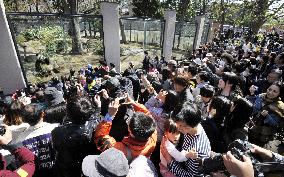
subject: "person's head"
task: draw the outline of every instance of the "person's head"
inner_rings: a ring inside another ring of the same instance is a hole
[[[232,55],[227,53],[223,53],[221,57],[221,58],[226,64],[231,65],[233,61],[234,60]]]
[[[45,119],[44,120],[49,123],[62,123],[66,115],[66,105],[65,103],[61,103],[55,106],[50,106],[44,110],[45,115]]]
[[[88,97],[84,97],[74,96],[76,97],[71,97],[68,101],[66,106],[67,116],[74,124],[83,124],[90,118],[93,113],[94,115],[95,110],[91,102]]]
[[[62,92],[58,91],[55,87],[47,87],[44,91],[44,96],[45,100],[49,107],[50,106],[55,106],[63,102],[64,102],[64,100]]]
[[[169,60],[167,64],[168,68],[173,72],[174,72],[177,66],[177,62],[174,60]]]
[[[189,82],[187,77],[185,76],[178,76],[173,79],[174,87],[175,91],[179,93],[183,91],[189,86]]]
[[[203,71],[199,73],[198,73],[196,77],[196,80],[198,84],[200,83],[207,82],[209,80],[207,72]]]
[[[197,67],[195,66],[190,65],[189,67],[188,65],[188,69],[186,70],[188,70],[188,74],[189,78],[192,78],[196,76],[197,72]]]
[[[20,125],[22,122],[22,117],[21,113],[24,107],[24,105],[18,100],[14,100],[16,101],[12,101],[12,102],[7,108],[5,111],[5,117],[3,121],[3,123],[9,126],[14,125]]]
[[[166,136],[171,142],[175,144],[178,143],[180,136],[180,131],[179,133],[178,128],[176,122],[172,119],[167,119],[164,124],[164,131]]]
[[[222,119],[229,113],[231,106],[230,100],[229,100],[225,97],[221,96],[217,96],[212,99],[208,108],[208,111],[211,116],[211,118],[218,119]]]
[[[100,60],[99,62],[101,66],[105,67],[108,66],[106,61],[104,60]]]
[[[115,64],[111,63],[110,64],[110,69],[111,69],[115,68]]]
[[[240,98],[238,99],[232,103],[231,110],[233,116],[238,120],[243,122],[243,121],[247,122],[249,119],[249,118],[253,111],[253,106],[251,102],[244,98]]]
[[[174,117],[174,121],[176,122],[178,129],[181,133],[186,134],[195,135],[197,132],[197,128],[201,121],[202,120],[201,111],[194,106],[195,105],[185,103],[183,106],[183,107],[180,112],[176,115]]]
[[[254,85],[251,85],[249,89],[250,95],[254,95],[255,93],[258,89],[258,87]]]
[[[43,107],[39,104],[28,104],[30,105],[26,105],[23,110],[22,113],[23,122],[25,122],[32,126],[36,125],[37,124],[42,121],[43,121],[44,115]]]
[[[238,84],[238,78],[236,74],[232,72],[224,72],[222,75],[222,76],[219,81],[218,85],[218,89],[219,87],[222,91],[223,90],[226,88],[231,88],[231,90],[234,90],[235,88]]]
[[[271,52],[269,58],[270,62],[273,63],[275,62],[275,57],[276,59],[277,55],[275,52]]]
[[[169,90],[167,93],[166,98],[165,96],[165,100],[162,107],[164,112],[167,113],[169,113],[174,110],[179,101],[179,98],[176,92],[172,90]]]
[[[277,65],[283,65],[284,63],[284,52],[280,54],[276,57],[275,62]],[[284,71],[283,70],[283,72],[284,72]]]
[[[172,75],[172,73],[170,69],[166,68],[164,68],[164,70],[163,68],[161,72],[162,78],[163,82],[164,81],[168,79],[171,79]]]
[[[150,136],[155,132],[156,128],[156,124],[153,118],[145,114],[140,112],[135,112],[129,122],[129,129],[130,135],[134,137],[137,140],[143,142],[147,141]]]
[[[128,174],[129,170],[129,166],[128,161],[124,154],[119,150],[115,148],[111,148],[106,150],[99,155],[89,155],[84,158],[82,164],[82,171],[85,176],[92,177],[114,177],[112,176],[126,177]]]
[[[284,97],[283,94],[284,96],[284,87],[282,83],[280,82],[276,82],[274,83],[267,89],[266,93],[266,97],[271,100],[275,100],[281,98],[282,102]]]
[[[271,70],[271,72],[267,75],[267,79],[268,83],[272,83],[271,84],[279,80],[280,77],[282,73],[282,71],[278,69],[275,69]]]
[[[208,84],[205,84],[204,86],[200,88],[200,95],[203,102],[206,103],[210,101],[214,95],[215,92],[214,87]]]

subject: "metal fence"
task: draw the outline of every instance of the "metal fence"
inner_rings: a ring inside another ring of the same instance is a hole
[[[197,23],[195,22],[176,22],[175,25],[175,31],[173,47],[173,56],[174,56],[179,59],[185,57],[186,53],[193,50],[193,48],[196,36],[197,30]]]
[[[54,13],[49,14],[45,13],[7,13],[7,18],[21,65],[26,77],[27,81],[33,83],[48,81],[52,78],[50,77],[68,75],[71,68],[77,70],[89,64],[97,64],[99,60],[103,58],[104,52],[102,22],[102,16],[92,15],[66,15]]]
[[[165,22],[162,18],[161,20],[157,19],[138,18],[130,17],[124,17],[120,19],[120,28],[121,50],[121,59],[126,65],[129,61],[134,62],[135,65],[139,65],[143,57],[143,53],[145,50],[149,52],[150,57],[153,58],[156,56],[160,57],[162,54],[163,43],[164,31]],[[122,70],[126,68],[126,66],[122,65]]]

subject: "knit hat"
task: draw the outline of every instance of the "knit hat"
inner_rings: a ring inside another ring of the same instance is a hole
[[[64,102],[63,94],[54,87],[47,87],[44,91],[44,96],[49,105],[52,106],[58,105],[60,103]]]
[[[82,164],[82,170],[84,175],[90,177],[126,177],[129,171],[129,168],[128,161],[125,156],[122,152],[114,148],[110,148],[99,155],[89,155],[84,158]]]

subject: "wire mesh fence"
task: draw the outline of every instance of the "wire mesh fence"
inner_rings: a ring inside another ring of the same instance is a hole
[[[175,31],[173,47],[173,56],[179,59],[186,57],[187,53],[192,51],[193,50],[193,46],[194,44],[197,31],[197,24],[194,22],[176,22],[175,27]]]
[[[131,61],[134,65],[139,66],[143,59],[143,52],[148,51],[151,58],[153,58],[156,56],[161,57],[162,53],[163,44],[164,28],[165,23],[164,20],[151,19],[139,18],[120,18],[120,28],[121,50],[121,60],[126,64]],[[122,69],[124,69],[128,66],[122,65]]]
[[[99,60],[103,58],[104,52],[103,41],[102,18],[101,16],[87,15],[73,15],[30,13],[7,13],[8,21],[23,70],[28,81],[32,83],[47,81],[52,77],[57,76],[61,76],[69,74],[70,69],[78,70],[88,64],[97,64]]]

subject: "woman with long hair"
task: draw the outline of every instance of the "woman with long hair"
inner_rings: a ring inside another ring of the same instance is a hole
[[[231,72],[224,72],[222,75],[221,79],[220,79],[218,84],[219,92],[217,92],[218,97],[219,96],[223,96],[229,99],[230,100],[236,99],[239,96],[243,96],[242,92],[239,86],[239,82],[238,77],[235,73]]]
[[[261,146],[265,146],[267,148],[276,152],[278,151],[278,145],[283,143],[284,121],[283,116],[284,118],[284,104],[282,100],[284,99],[284,85],[280,82],[277,81],[270,86],[265,93],[261,94],[257,97],[253,107],[253,113],[254,117],[253,121],[255,125],[249,132],[249,139],[251,142]]]
[[[5,117],[3,121],[3,123],[9,126],[15,125],[19,125],[23,123],[21,113],[22,109],[23,111],[24,106],[19,100],[15,100],[8,106],[7,107],[5,113]]]
[[[211,145],[212,151],[221,153],[226,151],[226,147],[223,139],[224,125],[225,119],[228,114],[230,110],[231,105],[229,100],[226,98],[222,96],[218,96],[213,98],[208,108],[209,116],[202,124],[203,127],[209,139]]]
[[[253,106],[251,102],[244,98],[239,98],[233,102],[231,106],[230,113],[226,118],[224,127],[225,127],[224,135],[224,139],[225,139],[227,145],[236,139],[247,140],[247,131],[245,131],[245,125],[249,122],[251,114],[252,114],[253,110]]]

